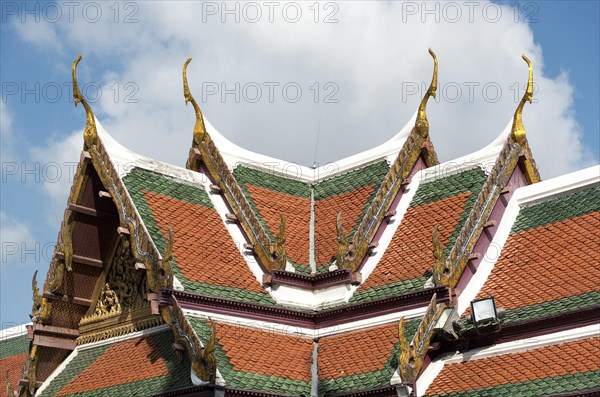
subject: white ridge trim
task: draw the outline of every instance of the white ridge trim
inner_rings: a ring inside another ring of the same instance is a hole
[[[0,331],[0,343],[7,340],[21,336],[27,334],[27,326],[33,324],[31,323],[27,323],[21,324],[11,327],[6,328]]]

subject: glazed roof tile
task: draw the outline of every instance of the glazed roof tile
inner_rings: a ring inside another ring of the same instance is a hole
[[[342,210],[342,223],[348,238],[352,236],[366,212],[380,185],[389,170],[388,161],[382,160],[364,167],[358,168],[343,174],[323,180],[315,185],[315,242],[317,273],[329,270],[327,265],[332,261],[338,247],[336,229],[336,222],[337,214]]]
[[[398,366],[399,345],[398,332],[398,322],[319,338],[318,352],[319,395],[333,394],[354,391],[366,390],[389,385],[391,379]],[[415,319],[405,323],[405,331],[408,338],[412,338],[421,319]]]
[[[314,186],[315,214],[315,246],[317,269],[319,273],[328,271],[328,266],[337,249],[335,225],[338,212],[343,210],[343,221],[347,234],[351,236],[368,207],[379,185],[390,168],[385,159],[321,181],[313,185],[240,165],[235,168],[234,174],[250,203],[271,236],[277,232],[280,220],[279,213],[283,214],[286,219],[286,249],[289,259],[300,273],[310,273],[309,259],[311,200],[311,191]]]
[[[75,396],[81,397],[102,396],[145,396],[192,386],[190,378],[190,364],[186,357],[181,362],[170,345],[175,341],[170,330],[166,330],[149,335],[82,350],[75,356],[40,395],[44,397]]]
[[[30,341],[26,335],[5,339],[0,342],[0,373],[4,379],[7,369],[9,381],[13,390],[17,390],[19,381],[24,364],[28,354]],[[5,389],[3,386],[0,390],[0,396],[6,397]]]
[[[312,339],[277,332],[221,323],[216,323],[217,338],[216,357],[218,369],[228,387],[252,390],[281,393],[292,395],[310,395],[311,367],[313,348],[313,343]],[[203,343],[207,342],[210,337],[211,330],[206,320],[187,317]]]
[[[175,265],[174,272],[186,290],[202,294],[258,303],[271,304],[275,303],[258,282],[241,255],[241,247],[237,247],[227,231],[221,218],[212,205],[207,194],[203,189],[154,173],[136,167],[123,180],[159,251],[164,252],[168,227],[172,228],[174,236],[173,256]]]
[[[450,396],[455,397],[496,396],[500,397],[525,396],[541,396],[555,393],[581,391],[597,387],[600,376],[600,361],[594,353],[600,351],[600,337],[595,337],[509,354],[507,354],[452,364],[446,364],[441,372],[435,379],[426,392],[426,396]]]
[[[351,298],[350,302],[368,301],[423,288],[434,264],[432,234],[433,227],[439,225],[440,240],[447,254],[454,242],[486,178],[485,173],[479,169],[472,169],[420,185],[390,244],[377,266]]]
[[[259,214],[266,224],[267,228],[273,236],[273,231],[277,233],[280,222],[280,213],[285,217],[286,223],[286,250],[289,260],[296,264],[308,264],[309,260],[309,224],[311,208],[310,199],[290,195],[271,190],[261,187],[247,184],[246,188],[250,195]]]
[[[600,229],[600,204],[598,187],[584,190],[521,209],[510,235],[499,258],[485,284],[478,294],[478,297],[494,296],[497,305],[508,310],[505,322],[535,318],[575,310],[600,304],[600,292],[597,287],[600,283],[600,242],[597,236]]]

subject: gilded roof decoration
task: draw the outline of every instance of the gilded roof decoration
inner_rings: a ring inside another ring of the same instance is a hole
[[[196,332],[184,314],[176,298],[172,296],[172,305],[168,307],[163,308],[161,312],[167,323],[171,325],[177,343],[183,345],[187,351],[192,365],[192,369],[197,377],[206,382],[214,384],[216,380],[217,365],[215,355],[216,333],[215,324],[211,320],[211,336],[205,347],[203,346]]]
[[[404,332],[404,318],[401,318],[399,328],[400,351],[398,371],[404,384],[408,384],[416,382],[418,374],[419,374],[429,347],[429,343],[433,334],[433,329],[444,307],[444,304],[437,304],[436,299],[436,294],[433,294],[432,298],[420,323],[410,345],[407,342]]]
[[[420,134],[424,137],[428,136],[429,132],[429,124],[426,113],[426,108],[429,97],[436,97],[437,84],[438,72],[438,62],[437,58],[435,54],[430,47],[428,50],[433,59],[434,63],[434,69],[431,83],[420,104],[417,117],[415,124],[415,127]]]
[[[76,74],[76,69],[78,64],[82,58],[80,54],[74,62],[72,66],[72,75],[73,91],[74,103],[76,107],[79,102],[84,106],[86,113],[86,126],[84,130],[84,140],[86,147],[90,147],[95,145],[98,140],[98,136],[95,121],[95,117],[91,108],[81,93],[78,84]]]
[[[187,74],[186,69],[191,59],[187,59],[183,67],[184,89],[184,96],[186,101],[191,101],[196,111],[197,120],[194,132],[195,134],[193,146],[186,167],[197,171],[199,167],[196,150],[200,153],[201,160],[208,170],[210,175],[223,193],[225,198],[248,236],[261,265],[269,273],[277,266],[271,254],[271,240],[246,198],[236,180],[210,136],[202,127],[204,123],[198,123],[202,116],[197,105],[193,99],[187,83]]]
[[[279,213],[280,219],[279,231],[275,239],[275,243],[273,247],[273,256],[276,263],[276,267],[280,270],[285,270],[287,261],[286,248],[285,250],[286,236],[286,222],[285,218],[283,214]]]
[[[337,216],[336,223],[336,230],[338,245],[338,250],[336,254],[336,263],[339,269],[343,269],[346,268],[346,259],[349,253],[349,248],[348,239],[343,227],[342,222],[342,211],[340,211]]]
[[[533,91],[533,69],[532,64],[528,57],[523,54],[522,56],[523,60],[527,63],[529,72],[528,83],[524,94],[521,100],[518,105],[513,118],[513,123],[511,133],[516,142],[520,144],[520,145],[524,145],[526,136],[525,128],[524,128],[522,120],[522,113],[524,106],[526,102],[532,103]]]
[[[200,145],[203,140],[204,136],[207,132],[205,127],[203,115],[199,106],[196,101],[192,95],[188,85],[187,74],[187,68],[188,64],[192,61],[191,55],[184,64],[183,69],[183,77],[184,97],[186,105],[191,102],[195,112],[196,116],[196,121],[193,133],[194,141],[196,145]]]

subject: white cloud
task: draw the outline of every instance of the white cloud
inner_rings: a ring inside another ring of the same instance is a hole
[[[31,161],[35,163],[40,171],[41,177],[41,187],[50,200],[50,210],[47,212],[49,224],[55,226],[60,224],[67,201],[73,180],[73,176],[78,163],[83,144],[83,135],[82,131],[75,131],[65,136],[52,139],[46,142],[44,146],[40,147],[32,147],[30,150]]]
[[[12,151],[13,153],[13,115],[9,110],[6,103],[4,101],[0,101],[0,155],[3,162],[11,161],[13,158]]]
[[[240,22],[235,24],[233,14],[222,14],[222,2],[137,2],[135,16],[139,23],[114,23],[114,11],[104,10],[107,17],[93,24],[78,18],[74,23],[49,25],[64,47],[84,50],[84,64],[90,61],[89,54],[115,65],[115,70],[99,71],[105,79],[102,98],[94,107],[104,126],[114,137],[130,149],[182,166],[187,156],[194,117],[191,107],[184,107],[180,68],[189,53],[195,57],[188,71],[192,92],[200,101],[204,82],[232,88],[240,82],[240,104],[232,96],[211,95],[201,107],[209,121],[226,136],[246,148],[276,157],[308,164],[312,163],[317,129],[320,119],[319,162],[334,161],[385,141],[400,129],[417,108],[423,91],[407,96],[407,88],[428,86],[433,65],[426,48],[434,48],[440,61],[438,100],[427,106],[433,141],[443,161],[480,149],[495,138],[510,120],[527,79],[527,66],[519,56],[525,52],[533,60],[538,102],[525,108],[524,120],[533,151],[544,178],[586,166],[591,157],[585,151],[572,107],[573,89],[565,73],[553,79],[544,74],[543,49],[536,45],[531,29],[524,23],[515,23],[513,9],[480,1],[472,10],[462,5],[460,18],[454,24],[455,14],[442,3],[359,2],[319,3],[319,23],[315,23],[314,3],[302,3],[302,16],[298,24],[285,21],[282,4],[273,12],[274,22],[268,23],[268,7],[257,1],[263,15],[259,23],[248,22],[255,14],[242,3],[228,3],[231,10],[238,4]],[[299,84],[304,94],[295,104],[286,101],[281,87],[290,82]],[[244,100],[243,87],[251,90],[256,82],[262,89],[262,99],[255,104]],[[267,83],[278,82],[273,103],[269,103]],[[322,103],[325,96],[336,90],[337,103]],[[324,17],[333,13],[339,23],[322,23]],[[422,6],[434,11],[437,3],[439,23],[435,23],[436,13],[426,14]],[[216,16],[207,11],[210,4],[218,9]],[[503,17],[493,22],[498,9]],[[319,93],[319,103],[314,103],[315,90]]]
[[[0,211],[0,244],[2,248],[2,256],[1,261],[2,265],[13,263],[22,262],[22,255],[23,247],[33,250],[35,246],[34,240],[30,229],[28,225],[7,214],[5,211]]]

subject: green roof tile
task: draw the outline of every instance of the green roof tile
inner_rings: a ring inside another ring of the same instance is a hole
[[[600,376],[600,371],[590,371],[590,372],[554,377],[543,378],[541,379],[516,383],[510,383],[496,386],[436,395],[427,395],[427,397],[511,397],[523,396],[532,397],[545,396],[551,394],[580,391],[591,389],[598,387]]]
[[[572,311],[600,305],[600,290],[576,296],[564,298],[538,304],[507,310],[506,315],[503,321],[505,323],[538,318],[546,317],[550,315],[556,315]]]
[[[249,197],[249,193],[245,187],[246,184],[257,186],[282,193],[298,197],[309,198],[311,197],[311,188],[309,183],[304,182],[293,179],[280,176],[273,173],[258,170],[241,165],[238,165],[233,172],[234,176],[247,197]],[[293,168],[290,172],[294,170]]]
[[[562,221],[592,212],[600,211],[600,187],[592,187],[580,191],[562,196],[534,205],[523,207],[520,211],[517,219],[513,226],[511,233],[516,233],[533,228]]]
[[[240,371],[235,370],[217,337],[216,352],[215,352],[218,370],[224,379],[228,387],[251,390],[279,393],[285,390],[286,394],[297,396],[310,396],[311,387],[309,382],[285,378],[280,376],[271,376],[262,374]],[[191,317],[187,318],[203,343],[206,343],[210,337],[211,329],[205,320]],[[257,360],[260,360],[260,352],[255,352]],[[294,363],[282,363],[282,365],[294,365]]]
[[[400,295],[407,292],[423,289],[423,287],[428,278],[427,277],[414,278],[416,279],[403,280],[398,282],[366,289],[360,289],[355,292],[349,302],[351,304],[370,301],[390,296]]]
[[[437,201],[463,193],[468,192],[472,192],[466,202],[462,212],[445,248],[445,254],[448,255],[458,236],[487,178],[486,174],[479,168],[475,168],[431,181],[420,185],[411,202],[410,207],[416,207],[425,204]],[[367,289],[359,288],[350,299],[350,303],[354,303],[370,301],[400,294],[411,291],[423,289],[423,286],[430,275],[425,275],[422,277],[400,281],[386,285],[381,285]],[[411,264],[405,264],[407,267]]]
[[[92,390],[69,395],[81,397],[145,396],[180,389],[192,386],[190,376],[190,364],[186,355],[181,362],[171,347],[174,340],[171,330],[166,330],[148,336],[157,355],[163,358],[168,369],[168,375]],[[51,397],[58,393],[76,377],[85,371],[90,365],[104,354],[111,345],[106,345],[79,351],[77,355],[58,375],[43,392],[39,397]],[[149,365],[152,358],[148,357]]]
[[[368,185],[375,184],[379,186],[389,170],[389,166],[386,160],[382,160],[364,167],[352,170],[346,173],[325,179],[315,185],[315,200],[321,200],[350,191],[355,190]]]
[[[382,370],[366,372],[332,379],[319,379],[319,395],[325,395],[348,392],[362,391],[389,385],[392,377],[398,366],[399,348],[399,342],[396,342],[390,352]],[[405,334],[408,340],[411,341],[421,321],[421,318],[409,320],[405,324]],[[368,352],[362,352],[357,348],[357,354],[368,354]]]
[[[8,339],[0,340],[0,359],[28,352],[30,340],[28,338],[26,334],[21,336]]]
[[[436,201],[470,191],[478,194],[486,180],[487,176],[479,167],[475,168],[427,182],[420,185],[410,205],[413,207]]]
[[[150,191],[175,198],[193,204],[200,205],[212,208],[213,206],[207,193],[202,187],[196,186],[179,181],[167,176],[159,174],[137,167],[131,170],[123,179],[129,193],[136,204],[142,198],[145,191]]]
[[[164,252],[167,241],[155,220],[155,216],[144,195],[144,191],[150,191],[172,197],[189,203],[212,208],[212,204],[206,192],[201,188],[185,184],[149,171],[138,168],[134,168],[124,179],[126,186],[143,221],[159,251]],[[184,285],[185,290],[205,295],[214,296],[236,300],[264,304],[275,304],[274,300],[267,294],[230,287],[220,286],[188,280],[181,271],[176,255],[174,255],[173,268],[175,276]]]

